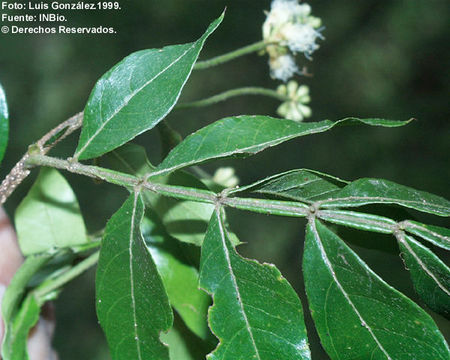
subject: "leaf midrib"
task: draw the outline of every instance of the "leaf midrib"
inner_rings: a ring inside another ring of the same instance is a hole
[[[335,283],[349,304],[352,309],[358,317],[361,322],[370,334],[380,350],[381,350],[388,360],[393,360],[384,348],[376,336],[371,328],[362,316],[355,305],[353,303],[349,296],[342,285],[339,281],[322,243],[316,227],[316,221],[313,217],[309,222],[309,223],[313,232],[314,238],[318,246],[323,260]]]
[[[81,149],[75,154],[75,158],[85,151],[85,150],[90,144],[98,135],[105,127],[124,107],[128,105],[131,100],[141,91],[155,80],[184,57],[187,53],[193,49],[199,40],[195,42],[177,58],[152,78],[146,82],[140,87],[135,90],[129,95],[126,97],[125,102],[121,106],[117,108],[111,116],[105,120],[102,124],[97,130],[89,139]],[[101,94],[103,95],[104,90]]]
[[[217,217],[221,240],[228,267],[233,285],[236,290],[237,300],[239,305],[241,309],[241,312],[245,322],[247,331],[251,339],[254,350],[258,360],[261,360],[256,344],[253,333],[246,314],[243,303],[239,288],[237,282],[231,263],[230,255],[228,249],[226,242],[227,241],[223,227],[220,212],[220,207],[216,207],[215,212]]]

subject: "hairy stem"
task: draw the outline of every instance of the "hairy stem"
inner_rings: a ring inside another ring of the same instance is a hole
[[[8,198],[23,181],[28,176],[30,172],[26,165],[27,162],[32,153],[37,153],[43,155],[47,154],[54,146],[82,126],[83,114],[84,113],[80,112],[57,126],[46,134],[33,145],[30,146],[28,150],[5,178],[0,185],[0,204],[4,204]]]
[[[364,213],[320,210],[318,208],[319,202],[315,204],[305,204],[300,202],[250,198],[228,197],[226,190],[218,194],[208,190],[157,183],[131,175],[99,167],[86,165],[70,160],[59,159],[43,155],[31,155],[25,163],[29,166],[47,166],[65,170],[74,173],[91,177],[138,191],[144,189],[166,196],[182,200],[186,200],[226,206],[254,212],[284,216],[307,217],[311,214],[328,222],[337,223],[344,223],[355,228],[384,233],[393,233],[399,226],[396,222],[390,219],[378,216],[368,216]]]
[[[197,101],[185,103],[178,104],[174,109],[179,109],[194,108],[203,107],[215,104],[226,100],[230,98],[245,95],[258,95],[271,97],[281,101],[286,101],[290,99],[278,93],[274,90],[265,88],[257,87],[244,87],[226,91],[208,98]]]
[[[194,70],[204,69],[219,65],[225,63],[241,56],[256,52],[265,49],[268,44],[263,41],[261,41],[238,49],[222,55],[215,57],[211,59],[197,62],[195,66],[194,65]]]

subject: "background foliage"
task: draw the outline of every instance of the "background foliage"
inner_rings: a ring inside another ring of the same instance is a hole
[[[295,140],[243,161],[227,160],[219,163],[233,165],[243,184],[292,168],[314,168],[349,180],[361,177],[381,177],[449,198],[448,179],[448,158],[449,110],[441,105],[446,104],[450,86],[448,64],[450,55],[447,45],[450,7],[445,0],[383,1],[368,0],[363,2],[346,1],[334,2],[310,1],[315,14],[324,20],[326,41],[314,56],[314,62],[307,64],[314,78],[301,78],[311,87],[313,120],[330,119],[334,120],[348,116],[406,119],[414,116],[418,121],[404,128],[386,130],[374,128],[337,129],[330,133]],[[260,30],[269,1],[197,1],[168,0],[163,3],[152,0],[144,2],[123,1],[123,13],[114,17],[105,13],[79,14],[76,21],[81,24],[113,24],[120,30],[117,36],[2,36],[0,44],[0,79],[8,94],[11,123],[10,143],[1,171],[3,177],[29,145],[48,129],[82,109],[95,82],[108,68],[133,51],[190,41],[200,36],[207,24],[228,5],[225,21],[202,52],[203,59],[261,39]],[[263,261],[273,261],[305,300],[299,268],[305,221],[229,211],[229,221],[240,238],[249,240],[249,244],[240,248],[240,252]],[[62,359],[105,358],[104,338],[95,320],[93,280],[92,272],[68,285],[56,305],[58,323],[55,344]],[[278,84],[270,79],[265,57],[249,56],[224,65],[222,72],[216,69],[196,72],[188,82],[180,101],[195,100],[227,89],[251,84],[274,88]],[[65,174],[76,191],[89,231],[99,229],[126,198],[126,192],[106,184],[93,185],[90,179]],[[185,134],[227,115],[274,113],[278,102],[254,97],[247,97],[227,101],[199,113],[192,111],[175,112],[167,119]],[[371,244],[351,243],[375,271],[392,285],[421,304],[414,294],[393,240],[379,235]],[[159,154],[158,137],[150,133],[137,139],[152,154]],[[15,208],[27,189],[23,185],[7,204],[7,210]],[[311,348],[315,359],[327,358],[317,344]],[[73,143],[62,144],[60,152],[72,150],[77,137],[73,137]],[[433,315],[445,334],[445,324],[440,317]],[[317,341],[313,328],[309,327],[310,341]],[[354,232],[346,229],[345,239],[349,239]],[[87,291],[78,291],[82,285]]]

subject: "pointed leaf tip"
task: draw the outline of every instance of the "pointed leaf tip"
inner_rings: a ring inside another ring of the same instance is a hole
[[[204,44],[209,35],[217,28],[223,19],[223,13],[219,18],[213,21],[201,38],[193,43],[169,46],[159,49],[142,50],[129,55],[107,72],[96,84],[85,107],[83,126],[75,156],[82,160],[97,157],[116,148],[155,126],[170,112],[177,101]]]

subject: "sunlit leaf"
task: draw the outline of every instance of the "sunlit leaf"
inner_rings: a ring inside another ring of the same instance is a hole
[[[442,360],[450,358],[448,347],[442,335],[429,315],[413,302],[387,284],[380,278],[335,234],[317,220],[311,220],[307,229],[303,266],[306,290],[310,309],[323,346],[332,359],[376,359],[399,360],[424,359]]]
[[[450,319],[450,269],[430,250],[411,237],[406,235],[401,235],[397,237],[405,264],[409,270],[416,291],[424,302],[433,310]]]
[[[155,265],[142,237],[140,227],[144,212],[144,208],[141,196],[135,193],[131,195],[121,208],[114,214],[107,225],[102,243],[96,278],[96,304],[98,317],[107,339],[113,360],[146,359],[165,360],[169,359],[168,349],[159,339],[161,331],[168,331],[173,321],[173,316],[165,290]]]
[[[64,248],[83,244],[88,241],[85,226],[76,197],[71,187],[61,174],[56,170],[48,168],[42,168],[40,173],[34,184],[27,195],[17,208],[15,216],[15,221],[19,244],[22,252],[26,255],[43,252],[50,251],[56,248]]]
[[[212,354],[207,359],[216,360],[257,359],[265,360],[284,359],[310,359],[310,353],[308,345],[305,326],[303,320],[302,305],[296,293],[273,265],[267,264],[262,265],[254,260],[245,259],[238,255],[229,239],[219,208],[212,216],[202,247],[200,279],[200,286],[212,295],[214,303],[209,312],[209,321],[211,329],[221,342]]]
[[[286,141],[298,137],[323,132],[340,125],[365,124],[375,126],[395,127],[405,125],[409,121],[392,121],[380,119],[364,119],[348,118],[334,122],[327,120],[319,122],[300,123],[284,119],[278,119],[266,116],[247,116],[230,117],[220,120],[197,131],[184,139],[179,145],[174,148],[156,169],[152,176],[173,171],[180,168],[186,167],[216,158],[221,158],[244,154],[248,155],[257,153],[269,147],[275,146]]]
[[[128,56],[106,73],[96,84],[90,96],[84,112],[83,127],[75,156],[81,159],[87,159],[99,156],[127,142],[143,132],[155,127],[171,110],[176,103],[203,46],[207,38],[219,25],[223,19],[223,15],[212,23],[202,37],[195,42],[182,45],[167,46],[161,49],[154,49],[138,51]]]

